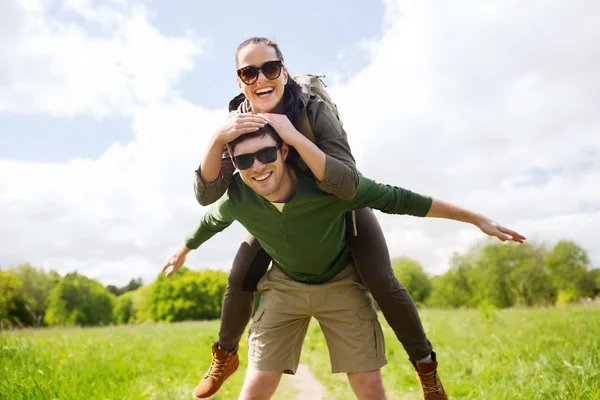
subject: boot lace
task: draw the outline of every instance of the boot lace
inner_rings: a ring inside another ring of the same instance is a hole
[[[433,371],[429,373],[418,373],[421,379],[423,391],[427,394],[441,392],[440,382],[437,376],[437,371]]]
[[[218,381],[223,373],[227,365],[229,359],[229,355],[224,359],[220,359],[213,357],[211,365],[207,373],[206,378],[212,378],[213,380]]]

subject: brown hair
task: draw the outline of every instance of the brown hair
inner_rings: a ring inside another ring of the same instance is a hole
[[[229,151],[231,156],[233,156],[235,146],[243,141],[257,137],[261,137],[268,136],[272,137],[275,141],[278,147],[282,147],[283,141],[274,129],[273,127],[268,124],[261,128],[256,131],[241,135],[226,145]]]

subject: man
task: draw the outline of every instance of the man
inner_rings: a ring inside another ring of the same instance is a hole
[[[263,248],[273,259],[273,267],[261,280],[258,287],[263,295],[250,330],[249,345],[249,370],[240,397],[244,399],[270,399],[283,373],[295,373],[308,323],[312,315],[319,320],[329,349],[332,372],[346,372],[351,386],[358,399],[383,399],[385,395],[379,370],[386,363],[382,333],[371,299],[351,265],[351,257],[346,241],[345,212],[370,206],[387,213],[452,219],[474,224],[487,234],[501,239],[522,242],[525,238],[517,233],[500,226],[483,216],[442,201],[419,195],[404,189],[380,184],[361,176],[358,190],[353,199],[347,202],[319,190],[313,177],[295,166],[285,163],[289,150],[271,127],[267,126],[257,132],[240,136],[228,146],[235,165],[240,172],[229,186],[228,192],[206,213],[197,229],[163,269],[169,277],[182,266],[188,253],[237,220],[258,240]],[[428,379],[441,398],[447,398],[434,371]]]

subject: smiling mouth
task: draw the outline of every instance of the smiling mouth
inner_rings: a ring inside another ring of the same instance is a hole
[[[267,173],[257,177],[251,178],[259,182],[262,182],[269,178],[271,176],[272,172],[269,172]]]
[[[272,93],[274,90],[274,88],[272,87],[264,87],[266,88],[262,88],[258,89],[254,92],[257,97],[265,97]]]

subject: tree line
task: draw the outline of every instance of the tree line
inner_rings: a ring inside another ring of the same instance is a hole
[[[75,272],[62,276],[54,271],[45,271],[25,263],[0,272],[0,327],[55,326],[83,326],[212,319],[220,318],[221,305],[227,282],[227,272],[214,270],[193,271],[184,267],[168,280],[161,274],[151,283],[144,285],[141,279],[132,279],[127,285],[120,288],[113,285],[104,286],[97,281]],[[564,305],[600,295],[600,269],[592,268],[587,252],[572,241],[559,241],[553,248],[534,243],[513,244],[482,241],[463,254],[456,254],[451,258],[449,271],[431,278],[417,261],[404,257],[395,260],[393,265],[396,275],[419,306],[442,308],[465,308]]]
[[[449,263],[450,267],[446,273],[430,278],[416,261],[406,258],[401,258],[394,263],[394,270],[398,278],[409,291],[417,303],[438,308],[488,307],[503,308],[518,306],[539,306],[562,305],[594,297],[600,295],[600,269],[592,267],[587,252],[573,241],[564,240],[557,243],[552,247],[534,243],[499,243],[491,239],[476,244],[464,254],[454,254]]]

